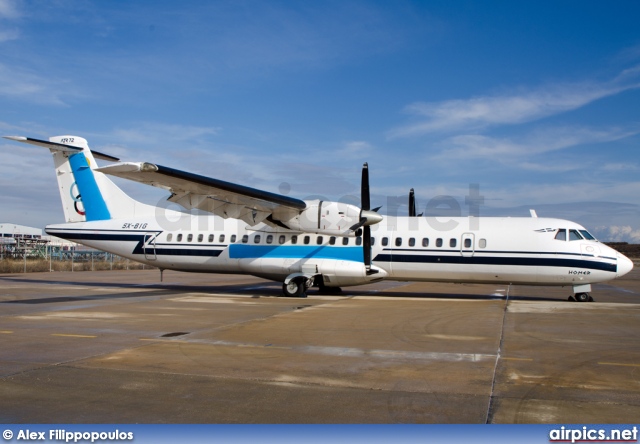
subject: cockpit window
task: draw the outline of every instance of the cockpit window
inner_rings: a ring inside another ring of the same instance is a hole
[[[572,241],[581,240],[583,239],[579,232],[577,230],[573,230],[573,229],[569,231],[569,240]]]
[[[581,234],[582,234],[585,239],[590,240],[596,240],[594,236],[590,234],[587,230],[579,230]]]
[[[566,230],[564,229],[559,229],[555,237],[556,240],[566,241]]]

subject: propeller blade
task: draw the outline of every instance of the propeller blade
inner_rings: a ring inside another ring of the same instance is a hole
[[[409,197],[409,201],[408,205],[409,207],[409,216],[411,217],[415,217],[417,212],[416,209],[416,205],[414,189],[412,188],[410,190]]]
[[[370,225],[378,223],[382,221],[383,217],[376,212],[381,208],[379,207],[371,211],[370,197],[369,176],[368,163],[364,163],[362,171],[361,190],[361,205],[360,220],[358,223],[358,229],[362,228],[363,261],[365,266],[367,275],[378,273],[379,270],[371,268],[372,264],[371,231]]]
[[[361,183],[361,209],[366,211],[370,211],[370,195],[369,180],[369,176],[368,163],[364,163],[363,165]]]
[[[364,263],[368,274],[370,273],[371,269],[372,257],[371,259],[372,254],[371,249],[371,228],[368,226],[363,226],[363,253]]]
[[[367,221],[367,219],[363,217],[361,217],[358,223],[355,224],[349,228],[351,231],[355,231],[364,226]]]

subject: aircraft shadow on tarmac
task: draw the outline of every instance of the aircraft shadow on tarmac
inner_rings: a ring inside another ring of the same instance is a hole
[[[267,297],[282,297],[280,284],[267,281],[258,285],[192,285],[169,283],[146,283],[142,284],[111,282],[74,281],[50,279],[36,281],[13,275],[0,277],[0,281],[30,284],[39,283],[43,284],[126,289],[137,289],[144,288],[157,290],[148,292],[129,292],[97,295],[49,297],[1,301],[0,303],[26,304],[64,303],[73,301],[132,298],[146,298],[167,296],[182,293],[226,294],[231,295],[250,296],[254,298]],[[349,288],[340,293],[332,293],[333,296],[355,297],[360,296],[398,298],[465,300],[503,300],[507,298],[501,295],[477,294],[459,292],[451,293],[436,292],[432,293],[379,290],[353,289]],[[518,295],[520,296],[509,296],[509,300],[518,301],[567,301],[561,297]],[[322,297],[322,292],[311,290],[308,295]]]

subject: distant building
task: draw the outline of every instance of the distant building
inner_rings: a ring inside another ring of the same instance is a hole
[[[52,236],[44,235],[42,229],[9,223],[0,223],[0,259],[7,257],[21,257],[46,256],[49,254],[53,254],[57,251],[76,251],[78,244],[67,240]],[[81,250],[93,250],[83,246]]]
[[[0,223],[0,237],[7,238],[18,238],[22,237],[31,238],[41,238],[43,234],[43,230],[41,229],[31,227],[8,223]]]

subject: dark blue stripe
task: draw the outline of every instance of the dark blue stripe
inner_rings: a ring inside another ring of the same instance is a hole
[[[373,260],[379,262],[404,263],[418,263],[480,265],[528,266],[559,267],[582,268],[615,272],[617,271],[617,264],[613,264],[594,261],[574,259],[532,257],[505,257],[493,256],[489,257],[477,256],[472,256],[468,257],[462,256],[428,255],[384,254],[379,254]]]
[[[137,242],[131,254],[145,254],[144,243],[145,235],[155,232],[149,232],[119,233],[115,234],[101,233],[89,233],[66,231],[59,232],[55,230],[47,230],[47,233],[52,234],[69,240],[80,241],[114,241]],[[174,248],[156,247],[155,254],[165,256],[176,256],[217,257],[224,251],[216,245],[217,249],[207,248]],[[148,247],[146,250],[147,255],[153,254],[154,248]],[[177,244],[190,247],[192,246],[188,244]]]

